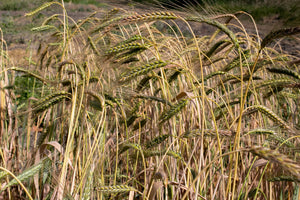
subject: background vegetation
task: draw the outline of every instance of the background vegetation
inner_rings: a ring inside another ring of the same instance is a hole
[[[292,199],[299,199],[300,168],[299,163],[299,90],[300,86],[299,57],[281,49],[280,42],[288,37],[299,43],[300,26],[274,31],[262,38],[257,30],[248,33],[239,17],[247,18],[256,27],[255,21],[245,12],[208,16],[191,9],[187,16],[164,10],[141,13],[132,12],[117,8],[106,11],[101,10],[91,13],[88,17],[76,20],[70,17],[64,4],[54,1],[43,4],[25,16],[41,23],[30,28],[33,34],[39,35],[40,40],[28,44],[29,51],[24,56],[27,64],[23,66],[16,65],[3,35],[7,28],[1,26],[0,64],[1,68],[0,93],[0,164],[0,197],[4,199]],[[204,24],[211,26],[213,33],[197,35],[194,29]],[[50,9],[57,11],[48,15],[44,12]],[[38,17],[42,12],[46,17]]]

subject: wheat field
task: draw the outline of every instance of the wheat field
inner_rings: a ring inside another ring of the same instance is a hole
[[[271,31],[267,36],[261,38],[258,33],[247,32],[239,18],[245,17],[256,26],[251,16],[244,12],[207,16],[192,12],[182,15],[165,10],[142,13],[137,13],[118,8],[99,13],[95,12],[77,21],[70,18],[63,2],[47,2],[25,16],[31,17],[52,7],[58,8],[57,13],[47,17],[40,26],[32,28],[32,34],[40,34],[43,38],[27,57],[27,66],[15,66],[10,58],[7,46],[1,30],[0,64],[1,68],[0,93],[1,128],[0,141],[0,199],[150,199],[221,199],[243,200],[252,199],[300,199],[299,190],[300,173],[299,146],[300,128],[298,103],[300,83],[299,65],[300,58],[280,49],[280,42],[288,37],[299,43],[300,26]],[[194,27],[205,23],[213,28],[213,34],[205,35],[196,34]]]

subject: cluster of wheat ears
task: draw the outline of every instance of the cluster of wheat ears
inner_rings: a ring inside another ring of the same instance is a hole
[[[1,107],[0,163],[0,198],[6,199],[192,199],[299,199],[300,164],[299,153],[300,122],[298,106],[300,82],[299,59],[278,49],[280,40],[290,37],[299,42],[300,26],[272,32],[262,39],[257,33],[247,33],[238,17],[245,16],[252,22],[251,16],[244,12],[208,17],[196,13],[183,16],[166,11],[138,14],[119,9],[113,9],[99,16],[97,11],[83,19],[76,21],[69,17],[63,3],[50,2],[25,15],[29,17],[53,6],[61,9],[63,13],[50,16],[38,27],[31,30],[43,36],[36,54],[29,55],[27,67],[13,66],[2,33],[0,53],[1,79],[0,103]],[[16,102],[15,88],[14,81],[16,74],[32,78],[40,86],[31,88],[36,97],[28,97],[21,105]],[[200,24],[208,24],[216,30],[213,34],[201,36],[195,34],[192,28]],[[187,31],[181,32],[183,25]]]

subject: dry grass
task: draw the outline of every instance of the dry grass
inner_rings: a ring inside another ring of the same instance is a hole
[[[133,199],[133,193],[135,199],[299,199],[299,115],[298,111],[299,85],[298,58],[276,50],[271,43],[288,35],[297,38],[299,27],[277,31],[262,39],[258,35],[248,34],[236,16],[231,15],[231,21],[223,22],[228,16],[209,17],[195,14],[181,16],[165,11],[156,11],[152,13],[131,13],[121,9],[113,9],[99,18],[93,13],[87,18],[76,22],[68,16],[63,3],[52,2],[43,5],[26,15],[34,15],[55,4],[61,7],[61,13],[48,18],[41,26],[32,29],[44,35],[37,52],[28,57],[28,67],[15,66],[7,53],[5,41],[2,36],[0,60],[1,68],[0,92],[1,124],[0,175],[2,199]],[[196,35],[189,23],[205,23],[215,27],[215,34],[203,36]],[[16,79],[31,81],[29,95],[21,97],[26,84],[17,84]],[[187,26],[190,34],[183,34],[179,24]],[[160,31],[157,27],[162,23],[168,30]]]

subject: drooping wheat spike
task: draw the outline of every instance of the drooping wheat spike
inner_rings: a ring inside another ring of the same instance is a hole
[[[293,28],[288,28],[282,29],[275,31],[270,32],[263,40],[261,44],[261,48],[259,49],[262,49],[272,42],[275,39],[281,38],[287,36],[298,34],[300,33],[300,27],[291,27]]]
[[[293,143],[288,140],[284,136],[277,134],[274,134],[270,135],[267,139],[272,141],[273,140],[274,140],[280,143],[281,144],[283,144],[290,148],[294,148],[295,146]]]
[[[140,61],[140,59],[131,55],[129,57],[125,57],[120,59],[117,59],[116,62],[121,62],[121,64],[127,64]],[[139,53],[141,52],[136,52]]]
[[[56,64],[56,65],[58,72],[62,72],[61,71],[65,65],[71,64],[69,65],[74,65],[76,64],[72,61],[74,60],[65,60],[63,61]]]
[[[71,79],[67,79],[60,81],[60,85],[61,83],[63,87],[70,86],[71,84]]]
[[[300,88],[300,83],[293,83],[285,85],[286,88]]]
[[[88,105],[95,109],[101,111],[102,111],[103,108],[101,103],[97,100],[89,100],[88,104],[90,104]]]
[[[222,75],[227,74],[226,72],[222,71],[217,71],[213,72],[210,74],[204,77],[204,81],[206,81],[211,78],[218,75]],[[198,80],[198,82],[195,82],[195,84],[202,83],[202,80]]]
[[[54,4],[62,5],[60,3],[56,2],[46,2],[48,3],[44,3],[44,4],[33,11],[29,13],[26,13],[25,16],[30,16],[34,15],[43,10]]]
[[[264,81],[256,84],[255,86],[257,89],[260,88],[268,86],[277,87],[283,87],[287,86],[291,84],[294,84],[295,82],[294,80],[283,78],[279,79],[273,79]]]
[[[91,192],[93,191],[93,179],[94,175],[93,177],[94,170],[90,169],[87,174],[86,181],[84,187],[83,198],[81,199],[86,200],[90,200],[91,196]]]
[[[49,125],[51,126],[46,128],[48,129],[42,131],[38,137],[37,141],[36,142],[36,146],[38,147],[43,144],[43,143],[47,136],[49,132],[49,130],[52,126],[53,129],[53,125]]]
[[[138,128],[143,128],[146,124],[147,123],[147,119],[143,119],[135,123],[134,128],[133,126],[133,131],[140,129]]]
[[[210,19],[204,16],[198,16],[194,17],[190,17],[184,18],[188,21],[193,21],[202,23],[203,22],[216,27],[220,29],[222,31],[229,37],[236,48],[239,48],[239,42],[236,36],[228,27],[221,23],[215,20]]]
[[[206,55],[203,60],[205,61],[206,60],[211,57],[214,53],[222,44],[230,42],[231,41],[226,40],[223,40],[219,41],[212,46],[205,54]]]
[[[41,112],[45,110],[51,106],[56,104],[63,100],[63,99],[70,98],[70,94],[68,92],[62,91],[58,91],[60,92],[53,93],[45,97],[44,97],[34,104],[33,103],[32,110],[36,113]]]
[[[55,29],[57,32],[57,28],[55,26],[51,25],[43,25],[41,26],[32,28],[31,31],[36,32],[40,32],[47,31],[51,29]]]
[[[47,158],[46,158],[36,165],[35,165],[24,171],[19,175],[18,174],[17,179],[20,181],[24,181],[28,179],[33,176],[40,171],[40,170],[46,162],[51,161]],[[5,189],[15,185],[19,183],[18,182],[16,179],[12,179],[9,183],[2,188],[1,187],[1,191],[4,191]]]
[[[279,87],[275,86],[273,86],[267,91],[269,92],[266,92],[263,96],[264,99],[271,97],[273,95],[275,95],[284,89],[284,87],[280,86]],[[286,87],[290,86],[288,85],[284,86]]]
[[[103,100],[98,93],[88,90],[90,91],[86,91],[86,93],[90,95],[96,99],[95,101],[90,100],[89,102],[88,102],[90,106],[96,109],[101,111],[102,109],[102,104]]]
[[[161,135],[146,143],[146,145],[145,145],[147,149],[153,148],[154,147],[160,144],[166,140],[166,139],[170,137],[170,135],[168,134],[165,134]]]
[[[268,129],[254,129],[246,133],[246,135],[255,135],[259,134],[266,135],[275,135],[276,133],[275,131]]]
[[[5,171],[1,171],[0,174],[0,181],[3,177],[4,178],[9,174]]]
[[[97,190],[101,192],[110,193],[119,193],[132,191],[136,191],[136,189],[132,187],[125,185],[115,185],[113,186],[100,186],[96,187],[96,191]]]
[[[120,59],[116,59],[115,61],[116,63],[127,64],[136,62],[140,61],[140,59],[134,55],[130,55],[125,57],[124,57]],[[141,53],[143,51],[138,51],[140,52],[134,52],[137,54]]]
[[[150,80],[154,77],[150,75],[147,76],[145,76],[138,84],[136,90],[138,93],[140,91],[148,85]]]
[[[299,94],[295,94],[283,91],[282,91],[278,94],[282,97],[285,97],[294,99],[298,99],[300,96]]]
[[[139,40],[146,39],[140,35],[134,35],[129,38],[117,44],[116,46],[120,46],[124,44],[131,43]]]
[[[141,151],[142,149],[142,148],[139,144],[133,143],[125,143],[120,146],[119,154],[121,154],[126,151],[132,148],[133,149],[138,150],[136,151]]]
[[[113,107],[114,106],[113,103],[117,104],[119,108],[120,107],[121,108],[122,107],[121,104],[118,99],[112,96],[107,93],[104,93],[105,101],[105,102],[107,105],[111,105]]]
[[[242,54],[241,58],[239,55],[235,58],[221,70],[220,71],[228,72],[229,71],[234,68],[239,66],[241,62],[242,62],[249,58],[251,54],[250,55],[250,50],[245,50]]]
[[[116,54],[120,52],[129,50],[138,49],[146,49],[150,47],[149,45],[143,44],[136,42],[130,42],[132,43],[128,43],[113,47],[107,50],[106,53],[107,55],[112,54]]]
[[[116,62],[128,63],[131,62],[138,61],[140,60],[136,57],[135,56],[141,53],[146,50],[147,50],[148,47],[145,46],[145,47],[138,48],[132,49],[128,51],[123,53],[119,53],[116,57],[117,58],[113,61]]]
[[[183,72],[183,69],[179,69],[177,70],[168,78],[168,82],[169,84],[176,80],[179,75]]]
[[[55,14],[47,18],[43,21],[42,26],[47,25],[52,21],[58,19],[58,17],[61,15],[57,14]]]
[[[88,39],[89,43],[91,46],[93,50],[96,54],[97,55],[99,56],[100,54],[95,44],[90,36],[88,36]]]
[[[253,105],[255,106],[251,106],[246,109],[245,109],[244,113],[245,111],[244,115],[250,114],[254,112],[258,111],[262,113],[268,117],[270,119],[276,123],[277,123],[283,127],[287,129],[292,130],[288,124],[282,119],[271,110],[268,108],[264,106],[260,105]]]
[[[16,67],[12,67],[9,69],[16,71],[26,73],[26,74],[35,78],[39,80],[44,84],[48,84],[52,82],[51,81],[43,77],[41,77],[41,76],[30,71],[22,68]]]
[[[258,60],[256,65],[255,66],[253,73],[254,73],[263,67],[270,64],[274,64],[276,62],[288,61],[288,58],[283,56],[279,56],[271,59],[262,59]],[[253,66],[254,64],[254,62],[249,62],[247,63],[243,63],[243,65],[247,67],[248,66]],[[248,73],[247,75],[249,75]]]
[[[121,75],[121,79],[120,80],[121,82],[124,81],[131,79],[135,77],[143,75],[148,73],[155,69],[165,67],[168,63],[164,61],[159,60],[151,63],[148,63],[144,65],[131,69],[130,71],[125,73]]]
[[[146,158],[156,156],[163,156],[165,154],[169,156],[173,157],[179,160],[183,159],[182,158],[181,154],[177,152],[170,150],[165,149],[163,150],[145,150],[143,151],[145,159]]]
[[[126,121],[126,123],[127,127],[131,126],[135,121],[138,117],[135,113],[129,117],[128,118]]]
[[[89,83],[95,83],[99,82],[100,78],[99,80],[99,77],[95,76],[91,76],[89,79]]]
[[[133,15],[126,17],[121,20],[121,23],[133,23],[142,22],[158,20],[167,20],[179,18],[173,13],[171,12],[161,12],[157,11],[157,12],[142,14],[141,15],[139,14]]]
[[[299,80],[300,80],[300,75],[296,72],[292,70],[281,68],[277,68],[273,67],[275,68],[266,68],[269,72],[281,74],[287,75],[295,78]]]
[[[178,113],[187,105],[189,101],[186,99],[184,99],[180,101],[176,104],[171,107],[170,108],[170,109],[164,111],[159,118],[159,124],[161,124],[168,120]]]
[[[300,167],[297,162],[294,161],[289,158],[285,155],[280,153],[277,151],[273,150],[263,147],[253,147],[249,149],[248,150],[248,151],[271,162],[277,163],[279,166],[288,171],[298,178],[300,178]]]
[[[273,182],[281,182],[285,181],[292,182],[300,182],[300,178],[296,178],[292,176],[282,175],[281,176],[277,176],[268,178],[268,181]]]

